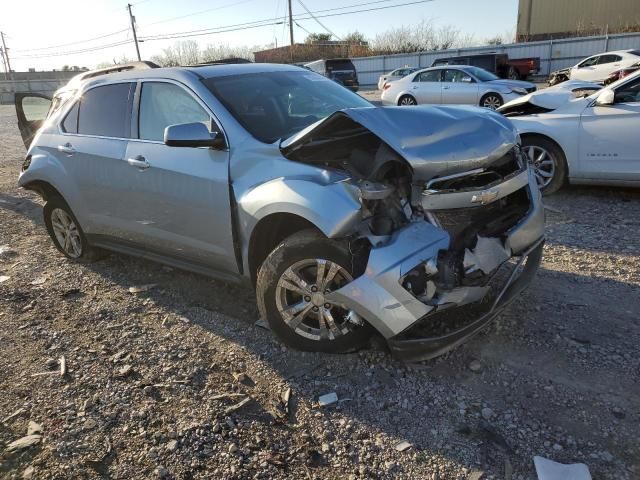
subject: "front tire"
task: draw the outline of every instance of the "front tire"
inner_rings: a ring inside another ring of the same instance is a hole
[[[82,229],[75,216],[68,205],[62,197],[56,195],[49,197],[43,209],[44,221],[48,232],[56,248],[64,255],[71,260],[79,262],[92,262],[104,256],[105,252],[89,245]]]
[[[484,95],[480,100],[479,106],[495,110],[500,107],[504,104],[503,98],[497,93],[490,92]]]
[[[567,167],[566,158],[563,151],[553,142],[541,136],[533,136],[525,136],[522,141],[522,149],[534,171],[535,178],[543,195],[548,195],[557,191],[566,183],[567,171]]]
[[[274,334],[286,345],[301,350],[334,353],[352,351],[365,345],[371,334],[371,328],[368,324],[359,322],[359,317],[337,305],[330,304],[324,298],[324,294],[338,289],[353,280],[352,259],[347,243],[328,239],[314,230],[304,230],[287,238],[272,251],[259,270],[256,283],[257,302],[261,315],[268,323]]]
[[[398,101],[398,106],[414,106],[419,105],[417,101],[413,96],[409,95],[403,95]]]

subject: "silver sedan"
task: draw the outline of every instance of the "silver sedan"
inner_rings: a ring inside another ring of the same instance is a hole
[[[535,84],[529,82],[501,79],[495,75],[481,68],[470,66],[448,66],[423,69],[392,83],[388,83],[384,86],[381,98],[384,105],[454,104],[478,105],[484,107],[495,109],[512,100],[537,90]]]

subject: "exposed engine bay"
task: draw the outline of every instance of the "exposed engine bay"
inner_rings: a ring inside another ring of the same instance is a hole
[[[388,336],[404,335],[416,322],[423,323],[431,316],[446,309],[486,301],[491,282],[500,268],[515,256],[526,253],[531,244],[542,239],[541,210],[534,207],[540,193],[532,184],[527,162],[521,153],[514,133],[510,144],[499,137],[493,151],[481,152],[475,148],[474,155],[464,161],[437,160],[430,164],[423,157],[419,163],[408,160],[405,147],[416,145],[412,141],[390,144],[359,118],[339,112],[281,149],[288,159],[346,172],[352,185],[357,186],[361,207],[361,223],[350,239],[354,255],[361,257],[361,276],[332,295],[371,322],[375,312],[393,309],[396,322],[383,320],[375,327],[381,331],[388,330]],[[537,224],[524,242],[517,236],[513,237],[514,230],[532,216],[534,209]],[[387,301],[376,291],[375,282],[396,293]],[[407,253],[390,245],[405,242],[410,253],[409,259],[401,257]],[[442,353],[439,347],[435,355],[421,353],[422,359]],[[363,296],[372,301],[371,309],[367,308]],[[396,278],[387,274],[391,270],[396,270]],[[464,133],[464,126],[452,127]],[[461,140],[460,147],[465,148],[465,141]],[[393,255],[381,254],[393,250]],[[399,239],[406,231],[406,239]]]

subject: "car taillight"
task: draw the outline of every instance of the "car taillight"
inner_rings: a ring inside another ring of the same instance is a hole
[[[32,156],[31,155],[27,155],[23,161],[22,167],[22,171],[24,171],[28,169],[30,165],[32,158]]]
[[[386,89],[390,88],[390,83],[386,82],[388,83],[385,83],[383,86],[383,90],[388,90]]]

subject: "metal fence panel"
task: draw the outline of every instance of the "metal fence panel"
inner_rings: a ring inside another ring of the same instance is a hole
[[[574,38],[520,43],[506,45],[474,47],[436,51],[419,52],[408,54],[400,54],[353,58],[361,85],[366,86],[377,85],[379,76],[392,70],[406,65],[422,68],[429,67],[438,58],[472,54],[495,53],[505,53],[511,58],[539,57],[541,61],[540,70],[540,75],[546,77],[550,72],[575,65],[579,60],[592,55],[608,51],[630,49],[640,49],[640,33]]]

